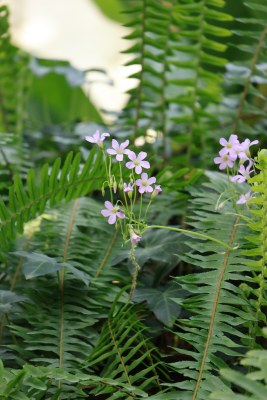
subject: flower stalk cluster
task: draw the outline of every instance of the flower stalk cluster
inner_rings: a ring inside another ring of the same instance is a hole
[[[229,181],[239,184],[245,183],[250,177],[254,170],[253,166],[255,161],[251,158],[250,149],[251,146],[259,143],[259,141],[255,140],[251,142],[249,139],[245,139],[241,144],[236,134],[232,134],[228,140],[224,138],[220,138],[219,142],[222,146],[222,148],[219,152],[219,157],[214,157],[214,163],[219,165],[219,169],[223,170],[227,169],[228,177],[230,170],[236,171],[232,174]],[[252,196],[250,191],[245,194],[240,195],[240,196],[236,202],[236,204],[247,204]],[[238,161],[238,169],[236,170],[236,161]]]
[[[141,239],[142,235],[146,228],[145,220],[147,213],[152,201],[162,190],[160,185],[156,185],[156,177],[150,175],[142,170],[150,170],[150,163],[146,160],[147,156],[146,152],[142,151],[137,154],[128,148],[129,144],[129,140],[120,143],[116,140],[112,139],[110,148],[105,149],[103,143],[106,138],[110,137],[109,133],[100,134],[98,130],[91,136],[86,136],[85,140],[93,144],[98,145],[103,154],[103,162],[105,163],[106,175],[106,180],[103,184],[102,191],[104,195],[105,187],[109,187],[110,195],[110,201],[104,201],[105,208],[100,212],[107,219],[109,224],[113,224],[120,225],[122,232],[125,241],[130,240],[133,248],[135,247]],[[143,210],[143,195],[150,196],[148,204],[144,212]],[[117,162],[119,165],[119,176],[115,176],[113,172],[113,167]],[[135,205],[140,198],[139,205],[138,216],[136,219],[135,210]],[[116,194],[116,201],[114,199]]]

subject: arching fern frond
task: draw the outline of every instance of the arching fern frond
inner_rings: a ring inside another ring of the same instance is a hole
[[[126,383],[132,386],[136,386],[141,389],[147,392],[152,388],[160,390],[160,385],[158,375],[158,370],[157,351],[146,335],[147,329],[142,323],[138,315],[141,311],[139,307],[129,304],[119,306],[115,303],[103,328],[96,346],[90,356],[87,362],[86,369],[104,378],[108,377],[119,382]],[[91,393],[96,395],[105,394],[109,395],[108,399],[113,399],[117,398],[124,399],[129,399],[123,394],[116,393],[112,388],[107,388],[96,387]]]
[[[81,157],[79,153],[73,156],[73,151],[69,153],[61,169],[60,170],[61,160],[57,159],[50,171],[47,164],[44,165],[38,178],[37,178],[34,170],[30,170],[27,175],[27,187],[24,189],[20,176],[17,175],[14,179],[14,183],[9,190],[9,203],[7,206],[1,198],[0,201],[0,245],[2,249],[10,240],[15,238],[17,232],[22,233],[24,224],[43,212],[48,201],[52,207],[64,199],[67,202],[86,194],[97,188],[99,189],[104,176],[104,168],[101,162],[102,158],[100,152],[96,153],[94,148],[80,172],[80,165]]]
[[[186,392],[180,395],[195,400],[206,400],[211,392],[217,387],[224,387],[224,382],[217,377],[218,371],[222,366],[226,366],[226,360],[241,354],[242,347],[249,346],[251,341],[244,327],[250,324],[255,319],[250,305],[240,287],[240,283],[249,281],[249,269],[244,263],[242,251],[246,229],[240,222],[240,218],[235,213],[230,201],[222,197],[220,206],[215,209],[219,196],[226,191],[227,179],[224,175],[216,174],[209,174],[212,181],[204,185],[201,190],[193,191],[194,198],[192,205],[195,215],[190,223],[194,228],[209,235],[218,238],[230,246],[225,250],[211,242],[188,241],[191,252],[181,257],[190,265],[194,265],[196,269],[194,273],[180,277],[176,279],[189,294],[183,304],[189,313],[189,317],[179,320],[177,336],[190,344],[190,350],[177,349],[178,353],[183,354],[191,360],[179,362],[172,364],[176,371],[185,376],[186,380],[176,384],[176,387]]]

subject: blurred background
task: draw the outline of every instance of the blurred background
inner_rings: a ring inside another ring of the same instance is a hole
[[[88,71],[84,75],[74,70],[67,72],[72,85],[79,84],[83,81],[82,87],[97,108],[115,111],[120,111],[127,100],[126,90],[134,86],[134,80],[127,79],[128,75],[137,69],[133,66],[123,67],[129,60],[129,56],[120,52],[127,47],[123,37],[129,33],[129,29],[123,26],[124,16],[120,11],[122,7],[121,0],[55,0],[10,0],[10,19],[12,40],[15,45],[36,57],[41,59],[60,60],[68,61],[74,68],[80,71]],[[45,72],[38,68],[37,62],[33,59],[32,66],[39,75]]]

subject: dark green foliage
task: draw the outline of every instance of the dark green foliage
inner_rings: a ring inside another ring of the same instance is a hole
[[[255,168],[257,173],[244,187],[230,184],[226,174],[208,171],[218,150],[217,139],[234,133],[261,139],[261,148],[266,144],[266,26],[267,6],[264,0],[238,0],[235,4],[221,0],[123,0],[124,15],[116,14],[119,1],[105,2],[96,0],[108,16],[123,21],[129,29],[127,54],[131,57],[128,66],[138,65],[134,74],[137,86],[129,92],[129,101],[111,128],[116,137],[133,139],[132,149],[143,141],[153,170],[164,192],[154,201],[147,215],[152,227],[144,233],[133,254],[129,255],[130,241],[123,243],[119,226],[109,225],[101,215],[104,200],[109,200],[108,193],[102,194],[106,173],[100,149],[85,142],[83,138],[98,129],[105,132],[110,130],[99,126],[103,119],[82,90],[88,76],[64,61],[42,60],[24,54],[11,44],[7,5],[0,5],[0,282],[0,352],[4,365],[0,361],[0,397],[12,400],[71,399],[125,400],[146,398],[150,400],[266,399],[266,369],[265,338],[261,328],[266,325],[266,235],[267,161],[266,150],[260,151]],[[250,188],[254,194],[249,206],[236,206],[237,192],[243,193]],[[135,285],[134,269],[139,266],[135,292],[128,296]],[[121,193],[118,189],[112,196],[119,201]],[[144,195],[143,208],[147,206],[150,197]],[[96,67],[107,78],[106,72]],[[161,231],[157,225],[166,225]]]
[[[216,387],[224,387],[224,383],[216,375],[219,368],[226,366],[225,357],[229,360],[241,355],[242,348],[251,345],[251,338],[244,332],[243,327],[255,321],[254,310],[250,305],[241,288],[242,282],[250,283],[249,268],[245,266],[242,251],[244,244],[243,238],[247,231],[240,222],[240,217],[236,215],[230,200],[218,197],[225,192],[228,180],[218,174],[209,174],[210,183],[204,185],[201,190],[193,191],[192,210],[194,214],[190,225],[209,236],[219,238],[230,246],[225,250],[220,246],[209,241],[205,242],[193,240],[187,242],[191,251],[182,256],[183,260],[196,267],[192,273],[175,279],[188,293],[188,297],[183,301],[183,305],[189,312],[189,318],[179,319],[177,336],[190,344],[190,350],[177,348],[178,352],[185,355],[189,360],[173,363],[172,367],[184,376],[189,379],[176,384],[176,387],[186,391],[185,398],[205,400]]]

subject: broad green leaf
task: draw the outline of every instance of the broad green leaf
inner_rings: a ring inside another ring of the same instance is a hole
[[[22,271],[26,279],[31,279],[37,277],[55,273],[56,272],[63,268],[64,265],[62,263],[58,263],[56,260],[41,253],[30,253],[23,251],[12,252],[16,255],[25,258],[25,260],[22,267]]]

